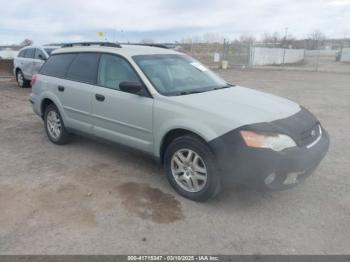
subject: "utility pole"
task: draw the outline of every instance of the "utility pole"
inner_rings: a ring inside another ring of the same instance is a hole
[[[342,42],[340,51],[339,56],[339,61],[341,61],[343,53],[343,48],[344,50],[346,40],[346,36],[347,32],[345,30],[343,40]]]
[[[286,27],[285,30],[285,35],[284,39],[283,43],[284,41],[282,48],[284,48],[283,57],[283,63],[282,63],[284,67],[285,62],[286,50],[286,45],[285,47],[288,33],[288,27]]]
[[[121,41],[119,42],[123,43],[127,41],[123,41],[125,40],[124,37],[124,30],[121,30],[120,33],[121,37]]]
[[[226,40],[224,37],[223,42],[223,60],[226,60]]]
[[[345,46],[346,38],[347,33],[345,30],[343,39],[342,44],[342,50]]]
[[[284,45],[286,45],[288,34],[288,27],[286,27],[285,30]]]
[[[321,52],[320,47],[320,42],[321,41],[317,40],[317,47],[318,53],[316,61],[316,69],[315,67],[317,73],[319,66],[319,60]]]

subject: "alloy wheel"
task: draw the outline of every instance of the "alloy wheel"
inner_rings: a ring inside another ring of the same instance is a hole
[[[60,117],[56,112],[52,110],[53,111],[49,111],[47,115],[47,129],[51,137],[56,140],[60,137],[62,129],[62,127]]]
[[[19,71],[17,74],[17,80],[20,87],[23,87],[24,85],[24,79],[23,74]]]
[[[203,160],[195,151],[188,149],[183,149],[176,151],[171,160],[171,171],[174,178],[177,184],[183,189],[189,192],[195,193],[201,191],[205,186],[207,182],[207,169]]]

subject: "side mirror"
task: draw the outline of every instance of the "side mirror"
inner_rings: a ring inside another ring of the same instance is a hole
[[[136,81],[124,81],[119,84],[119,89],[124,92],[135,94],[137,94],[141,91],[143,87],[141,83]]]
[[[47,60],[46,57],[44,57],[41,53],[40,55],[39,53],[38,58],[45,61]]]

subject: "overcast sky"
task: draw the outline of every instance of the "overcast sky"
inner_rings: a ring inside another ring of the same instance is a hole
[[[38,44],[52,42],[98,40],[97,32],[104,31],[108,40],[121,42],[130,41],[137,41],[147,38],[151,38],[159,42],[180,40],[185,37],[201,35],[205,33],[219,33],[232,40],[242,34],[251,34],[259,37],[266,32],[279,32],[283,35],[286,27],[290,33],[299,38],[304,37],[312,30],[319,29],[330,37],[344,38],[344,32],[350,38],[350,0],[62,0],[58,1],[8,0],[0,0],[0,43],[18,43],[28,37]]]

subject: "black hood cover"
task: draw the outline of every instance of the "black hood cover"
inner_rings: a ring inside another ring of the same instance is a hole
[[[304,146],[313,142],[313,140],[320,134],[319,122],[315,116],[309,111],[301,106],[301,110],[297,113],[289,117],[282,119],[277,120],[267,123],[259,123],[250,125],[240,128],[241,129],[256,131],[277,133],[284,134],[289,136],[294,139],[296,143],[300,146]]]

